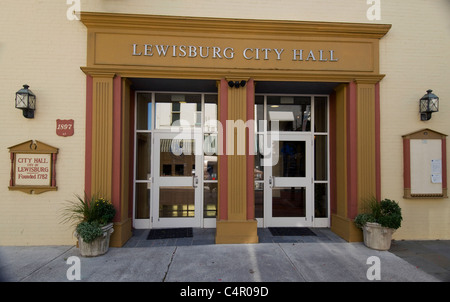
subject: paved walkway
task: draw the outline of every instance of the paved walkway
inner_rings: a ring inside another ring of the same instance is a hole
[[[450,240],[438,240],[416,241],[397,241],[393,240],[391,244],[390,252],[401,258],[421,270],[435,277],[441,281],[450,282]]]
[[[123,248],[110,248],[107,254],[99,257],[89,258],[81,257],[77,248],[73,246],[7,247],[0,247],[0,277],[3,281],[22,282],[46,281],[57,282],[68,281],[67,272],[74,272],[74,262],[67,263],[71,256],[76,256],[80,261],[80,280],[90,282],[142,281],[157,282],[298,282],[311,281],[315,282],[332,281],[378,281],[374,277],[379,277],[381,281],[425,282],[450,281],[450,241],[394,241],[390,251],[378,251],[367,248],[363,243],[348,243],[337,236],[328,229],[313,229],[317,236],[280,237],[271,235],[267,229],[258,229],[260,244],[236,244],[218,245],[214,244],[214,230],[202,229],[195,229],[193,238],[154,240],[147,240],[148,230],[136,231],[134,235]]]

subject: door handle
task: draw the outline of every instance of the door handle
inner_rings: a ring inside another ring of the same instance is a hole
[[[275,186],[275,178],[271,176],[269,176],[269,184],[270,188],[276,187]]]
[[[198,184],[198,176],[193,175],[193,182],[192,186],[195,188],[197,188]]]

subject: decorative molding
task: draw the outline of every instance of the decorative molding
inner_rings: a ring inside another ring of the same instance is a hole
[[[103,71],[110,71],[113,74],[126,78],[140,77],[145,78],[167,78],[190,79],[198,79],[200,76],[202,79],[217,80],[218,78],[239,79],[249,79],[250,72],[254,81],[296,81],[319,82],[325,82],[348,83],[355,81],[355,74],[351,73],[329,72],[325,73],[309,72],[278,70],[224,70],[190,67],[186,68],[170,67],[152,67],[151,69],[139,67],[115,66],[105,66],[101,67],[79,67],[86,75],[97,76]],[[382,80],[385,76],[384,74],[376,75],[358,75],[358,83],[376,83]],[[104,74],[110,74],[107,72]]]
[[[402,136],[405,139],[444,139],[448,136],[447,135],[430,129],[428,128],[427,128],[407,134]]]
[[[94,70],[91,72],[86,72],[86,74],[91,76],[95,78],[114,78],[116,74],[115,72],[110,72],[102,70],[104,69],[100,69],[98,70]]]
[[[385,76],[386,75],[364,75],[366,76],[359,77],[354,79],[353,81],[357,84],[375,84],[381,81]]]
[[[207,32],[218,33],[236,36],[248,34],[285,36],[334,36],[347,37],[382,38],[391,28],[390,24],[349,23],[335,22],[284,21],[274,20],[235,19],[227,18],[184,17],[172,16],[148,15],[107,13],[89,12],[81,12],[80,17],[83,24],[89,28],[105,28],[109,29],[120,28],[131,30],[144,30],[171,31],[181,29],[185,31],[198,32]]]

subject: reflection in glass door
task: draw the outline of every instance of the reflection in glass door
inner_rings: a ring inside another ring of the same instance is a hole
[[[265,166],[265,209],[264,222],[265,226],[311,226],[311,199],[312,195],[311,190],[311,134],[290,134],[281,134],[274,136],[268,136],[272,146],[272,165]]]
[[[328,133],[329,129],[328,96],[324,95],[294,95],[256,94],[255,99],[254,114],[255,126],[255,145],[258,149],[255,156],[254,180],[255,217],[258,222],[258,227],[281,226],[302,226],[325,227],[330,226],[329,213],[329,155]],[[278,160],[272,163],[271,155]],[[270,156],[266,149],[273,150]]]
[[[135,125],[135,165],[134,188],[133,227],[140,229],[159,227],[179,227],[184,226],[215,227],[217,213],[218,177],[217,152],[217,106],[218,98],[216,93],[172,92],[157,92],[137,91],[136,96]],[[193,134],[185,137],[187,133]]]
[[[201,184],[200,186],[202,172],[201,153],[196,148],[200,147],[201,142],[193,138],[179,139],[175,133],[155,133],[154,155],[155,163],[155,169],[153,189],[153,223],[154,227],[200,227],[201,223],[201,208],[200,204],[201,196]]]

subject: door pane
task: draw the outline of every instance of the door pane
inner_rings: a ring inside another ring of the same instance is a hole
[[[152,108],[151,93],[138,93],[137,96],[137,108],[136,113],[137,123],[136,121],[137,126],[137,130],[151,130],[152,128],[152,122],[151,118],[152,116],[151,112]]]
[[[217,180],[218,178],[217,150],[217,134],[205,134],[203,144],[204,157],[203,170],[204,176],[204,180]]]
[[[195,156],[194,152],[195,145],[194,140],[184,139],[180,140],[170,139],[160,139],[160,176],[192,176],[193,172],[195,169]]]
[[[217,203],[218,189],[217,191],[218,183],[216,182],[205,182],[204,185],[204,191],[203,195],[204,201],[204,218],[216,218],[217,212]]]
[[[255,126],[255,131],[258,132],[262,132],[265,130],[263,124],[264,126],[264,101],[264,97],[262,96],[255,96],[254,114]]]
[[[315,163],[314,167],[315,169],[315,177],[314,175],[315,180],[321,180],[325,181],[328,177],[328,160],[327,135],[316,135],[314,138],[314,149],[315,159],[314,157]]]
[[[290,131],[310,131],[311,127],[310,123],[311,117],[311,97],[295,97],[273,96],[267,96],[267,114],[268,128],[269,130]],[[278,129],[272,129],[272,122],[278,122]]]
[[[192,187],[160,187],[159,204],[159,218],[171,218],[175,217],[179,218],[186,217],[195,217],[195,189]]]
[[[263,218],[264,210],[263,212],[264,206],[264,183],[262,182],[255,182],[254,185],[254,191],[255,211],[255,218]]]
[[[150,179],[151,175],[150,176],[151,170],[151,133],[137,133],[136,136],[136,180],[146,180]]]
[[[272,169],[272,175],[275,177],[305,177],[306,172],[305,169],[305,165],[306,141],[279,141],[278,146],[278,150],[274,150],[274,158],[278,158],[278,160]]]
[[[263,180],[264,178],[264,158],[263,154],[264,150],[264,136],[260,134],[256,135],[255,133],[255,142],[254,146],[255,146],[254,167],[254,179],[257,180]]]
[[[272,188],[272,217],[304,217],[306,212],[306,187],[293,187],[291,188]]]
[[[205,156],[204,159],[204,179],[207,180],[216,180],[218,179],[217,160],[217,156]]]
[[[217,134],[205,134],[204,136],[203,149],[204,153],[203,164],[204,184],[203,201],[204,209],[203,218],[216,218],[217,212],[218,181],[217,183],[218,175],[217,150]]]
[[[317,183],[314,185],[315,199],[315,211],[314,216],[317,218],[324,218],[328,217],[328,192],[327,188],[328,184],[326,183]]]
[[[327,118],[328,120],[327,105],[327,97],[315,97],[314,100],[314,118],[315,124],[314,131],[317,132],[327,132],[328,130],[328,123]]]
[[[135,218],[138,219],[149,219],[150,211],[150,195],[151,192],[150,187],[150,183],[136,183],[135,196]]]
[[[217,122],[218,119],[217,114],[217,106],[218,96],[215,94],[206,94],[204,97],[205,107],[204,112],[205,110],[204,117],[205,115],[204,130],[206,132],[214,132],[218,131],[218,127]]]

